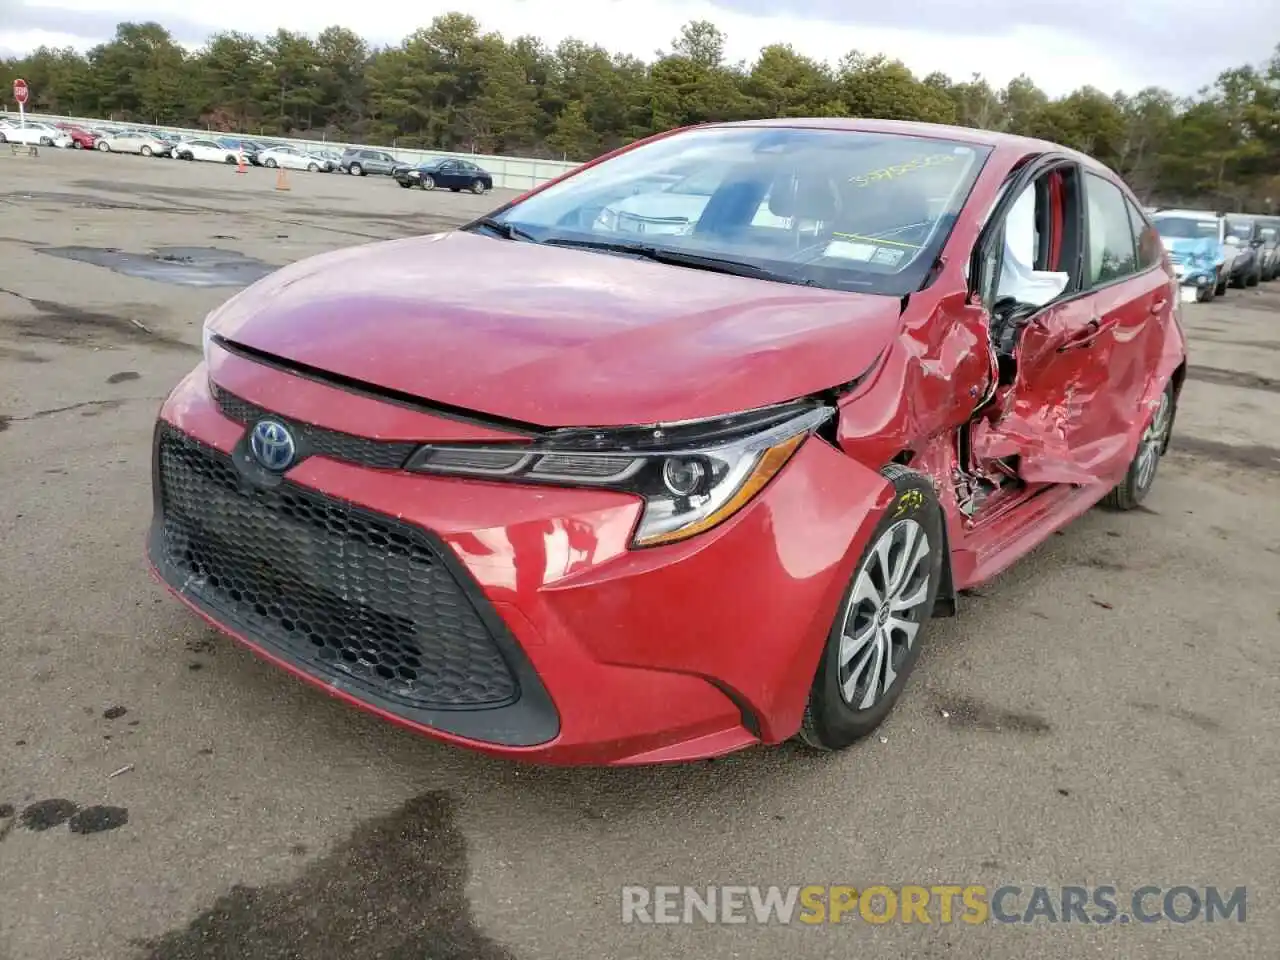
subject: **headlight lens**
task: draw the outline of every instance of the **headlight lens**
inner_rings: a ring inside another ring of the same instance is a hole
[[[202,326],[202,353],[204,362],[208,364],[210,357],[210,348],[214,335],[211,327],[207,319]]]
[[[809,434],[835,413],[833,407],[794,404],[701,423],[616,431],[559,431],[538,442],[500,446],[471,445],[425,446],[415,453],[407,469],[421,472],[523,482],[610,488],[636,494],[644,500],[644,510],[632,540],[635,546],[651,546],[683,540],[715,527],[741,510],[785,465]]]

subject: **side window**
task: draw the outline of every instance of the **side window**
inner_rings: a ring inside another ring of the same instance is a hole
[[[1127,200],[1132,232],[1137,239],[1138,270],[1144,271],[1159,264],[1163,258],[1163,245],[1158,233],[1137,207]]]
[[[1086,187],[1089,240],[1087,281],[1089,286],[1094,287],[1121,279],[1137,272],[1137,259],[1132,226],[1129,219],[1128,202],[1120,190],[1106,179],[1090,173],[1086,175]]]
[[[987,251],[983,271],[983,300],[992,309],[999,300],[1038,308],[1060,297],[1071,285],[1072,275],[1069,265],[1073,260],[1069,251],[1075,242],[1070,211],[1074,210],[1075,180],[1070,167],[1048,171],[1024,187],[1007,209],[996,241]]]

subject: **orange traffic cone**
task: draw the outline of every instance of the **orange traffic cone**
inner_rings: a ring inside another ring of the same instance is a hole
[[[246,173],[247,169],[246,161],[243,149],[241,147],[238,151],[237,173],[242,174]]]
[[[287,173],[284,167],[278,167],[277,177],[275,189],[279,191],[287,191],[291,189],[288,180]]]

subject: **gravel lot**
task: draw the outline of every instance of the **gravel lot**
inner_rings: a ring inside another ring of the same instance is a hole
[[[390,179],[295,174],[284,193],[269,171],[46,150],[40,158],[0,156],[0,815],[0,956],[3,960],[495,958],[839,958],[1275,957],[1280,690],[1280,282],[1186,310],[1194,358],[1170,453],[1146,510],[1122,515],[1093,511],[996,582],[967,598],[959,619],[937,622],[909,692],[878,738],[841,756],[819,757],[785,746],[672,769],[534,770],[435,745],[342,706],[235,648],[167,598],[146,574],[141,543],[150,512],[149,445],[154,414],[166,391],[198,360],[201,317],[233,291],[171,285],[41,253],[41,247],[75,245],[142,254],[162,246],[217,247],[280,264],[339,246],[430,231],[478,214],[504,198],[400,190]],[[623,926],[619,888],[634,883],[887,883],[1249,885],[1246,924],[884,926]]]

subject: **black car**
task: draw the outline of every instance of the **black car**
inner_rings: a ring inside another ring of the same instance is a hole
[[[451,158],[438,158],[414,167],[399,164],[391,173],[401,186],[407,188],[415,186],[427,190],[443,187],[458,192],[465,189],[479,195],[493,189],[493,176],[473,162]]]
[[[1236,248],[1238,253],[1231,272],[1231,284],[1235,287],[1257,286],[1262,277],[1263,252],[1262,248],[1264,241],[1261,226],[1255,218],[1241,215],[1226,215],[1226,242]]]

